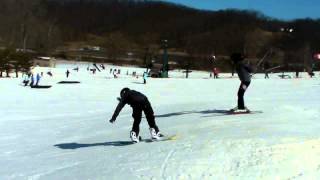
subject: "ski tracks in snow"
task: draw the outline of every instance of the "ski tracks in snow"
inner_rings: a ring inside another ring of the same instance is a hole
[[[163,179],[167,179],[165,177],[165,169],[166,171],[168,161],[176,150],[175,149],[175,148],[171,150],[166,157],[162,164],[161,169],[161,176]]]
[[[37,180],[49,175],[61,170],[68,169],[66,168],[71,168],[79,165],[81,163],[79,162],[76,162],[68,164],[58,167],[54,168],[50,170],[46,171],[42,173],[36,174],[28,177],[28,179],[32,179]]]

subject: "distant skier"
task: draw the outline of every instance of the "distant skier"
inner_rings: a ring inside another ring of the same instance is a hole
[[[231,56],[231,60],[234,62],[236,71],[241,82],[238,92],[238,106],[232,109],[231,111],[238,112],[249,112],[249,109],[246,108],[244,104],[244,99],[243,97],[245,92],[249,86],[251,81],[251,77],[252,69],[250,66],[246,65],[243,63],[244,57],[241,53],[233,53]]]
[[[142,115],[142,111],[143,111],[145,115],[150,128],[149,128],[152,140],[153,139],[158,140],[163,136],[160,132],[159,129],[156,124],[155,119],[154,113],[150,103],[147,97],[143,94],[139,92],[134,90],[130,90],[129,88],[123,88],[120,93],[120,98],[116,98],[119,100],[119,104],[118,104],[112,117],[110,120],[111,123],[114,123],[116,119],[123,107],[127,104],[128,104],[132,107],[133,111],[132,118],[133,116],[134,121],[133,123],[132,130],[130,133],[130,137],[133,142],[139,142],[139,126],[141,121]]]

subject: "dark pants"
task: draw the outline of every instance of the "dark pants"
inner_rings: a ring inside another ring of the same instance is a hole
[[[31,80],[30,86],[34,86],[34,81],[32,77]]]
[[[26,86],[27,86],[29,82],[29,80],[24,80],[23,82],[25,87]]]
[[[241,82],[238,92],[238,109],[245,109],[244,100],[244,98],[243,97],[245,92],[250,84],[250,82]]]
[[[156,132],[159,132],[159,130],[155,122],[155,120],[154,113],[149,101],[147,100],[143,105],[142,107],[133,107],[133,112],[132,116],[134,119],[132,130],[132,131],[136,132],[137,136],[139,133],[139,126],[141,121],[142,115],[142,111],[143,111],[145,115],[150,128],[154,128]]]

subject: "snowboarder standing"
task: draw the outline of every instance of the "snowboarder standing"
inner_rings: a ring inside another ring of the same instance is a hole
[[[30,77],[31,75],[24,73],[22,77],[23,77],[23,82],[24,86],[27,86],[30,80]]]
[[[238,106],[232,109],[231,111],[236,112],[249,112],[249,109],[246,108],[244,104],[244,99],[243,97],[245,92],[249,86],[251,81],[251,77],[252,69],[250,66],[246,65],[243,63],[244,57],[241,53],[233,53],[231,56],[231,60],[234,62],[236,71],[241,82],[238,92]]]
[[[133,124],[132,129],[130,132],[130,137],[133,142],[139,142],[139,126],[141,121],[142,115],[142,111],[143,111],[145,115],[150,128],[149,128],[151,136],[151,138],[155,140],[159,140],[163,135],[160,132],[155,122],[154,112],[148,99],[145,95],[139,92],[134,90],[130,90],[129,88],[123,88],[120,93],[120,98],[116,98],[119,100],[119,104],[117,106],[111,119],[110,118],[110,123],[114,123],[116,119],[123,107],[127,104],[128,104],[132,107],[133,111],[133,112],[132,116],[134,120]]]
[[[144,72],[143,74],[143,78],[144,84],[146,84],[147,76],[147,72]]]
[[[32,73],[30,76],[30,84],[28,85],[33,86],[34,86],[34,75]]]
[[[214,75],[214,79],[217,79],[218,78],[219,70],[215,67],[213,70]]]
[[[268,76],[270,65],[267,61],[264,65],[265,79],[269,79],[269,74]]]
[[[36,82],[35,86],[38,86],[39,84],[39,80],[40,82],[41,77],[39,73],[37,73],[36,78]]]
[[[66,76],[68,79],[70,72],[68,69],[66,72]]]

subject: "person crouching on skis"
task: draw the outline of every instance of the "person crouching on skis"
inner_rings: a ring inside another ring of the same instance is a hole
[[[241,82],[238,92],[238,106],[232,109],[231,110],[231,111],[236,112],[247,112],[251,111],[249,109],[245,107],[244,103],[244,99],[243,97],[245,92],[249,86],[251,81],[251,77],[252,69],[249,65],[246,65],[243,63],[244,57],[241,53],[234,53],[231,55],[231,59],[234,63],[236,68],[236,71]]]
[[[123,107],[127,104],[128,104],[132,107],[133,111],[133,112],[132,116],[134,120],[132,128],[132,130],[130,133],[130,137],[133,142],[139,142],[139,126],[141,121],[142,115],[142,111],[143,111],[145,115],[150,128],[149,128],[151,136],[151,138],[155,140],[159,140],[163,135],[160,132],[155,122],[155,118],[153,110],[149,101],[147,97],[143,94],[139,92],[134,90],[130,90],[129,88],[123,88],[120,93],[120,98],[116,98],[119,100],[119,104],[117,106],[111,119],[110,120],[111,123],[114,123],[116,119]]]

